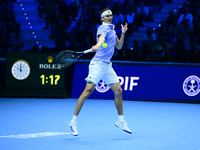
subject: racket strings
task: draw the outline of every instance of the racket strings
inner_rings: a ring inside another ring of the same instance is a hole
[[[65,67],[69,66],[74,63],[77,58],[77,55],[69,51],[63,51],[65,52],[60,52],[56,57],[57,64],[61,67],[65,68]]]
[[[77,52],[69,50],[64,50],[66,51],[62,51],[57,54],[55,58],[56,62],[58,65],[59,66],[62,68],[65,68],[71,65],[76,62],[77,59],[81,57],[84,53],[85,52]]]

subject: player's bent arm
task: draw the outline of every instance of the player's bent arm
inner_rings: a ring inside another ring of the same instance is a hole
[[[92,51],[97,51],[102,45],[105,41],[105,35],[103,34],[101,34],[98,39],[97,44],[92,47]]]
[[[120,50],[122,47],[124,42],[125,34],[126,33],[122,33],[120,39],[117,39],[116,44],[116,46],[115,47]]]

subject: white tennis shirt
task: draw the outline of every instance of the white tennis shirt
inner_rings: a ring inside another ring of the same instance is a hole
[[[97,32],[96,39],[98,40],[99,35],[104,34],[105,36],[105,43],[107,43],[107,48],[104,48],[101,46],[92,59],[92,61],[99,61],[107,63],[110,63],[110,61],[114,53],[115,45],[116,45],[116,41],[118,38],[114,29],[115,26],[111,24],[103,23],[101,23],[103,24],[99,26]]]

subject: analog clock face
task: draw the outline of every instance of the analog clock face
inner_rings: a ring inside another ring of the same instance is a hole
[[[19,80],[23,80],[27,78],[30,74],[31,68],[30,70],[30,66],[28,62],[24,60],[18,60],[12,65],[11,69],[11,73],[15,79]]]

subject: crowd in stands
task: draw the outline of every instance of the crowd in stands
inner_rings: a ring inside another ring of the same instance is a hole
[[[126,21],[129,25],[129,30],[126,37],[127,38],[133,34],[141,26],[145,26],[148,21],[153,21],[153,11],[148,6],[155,7],[160,6],[159,1],[167,1],[165,0],[106,0],[97,1],[91,0],[66,0],[38,0],[39,4],[38,8],[39,20],[41,21],[46,20],[46,25],[42,30],[51,30],[51,34],[49,38],[55,41],[55,45],[59,45],[52,49],[52,52],[58,52],[63,49],[82,50],[87,49],[96,43],[96,31],[98,27],[101,23],[99,15],[100,16],[99,12],[104,8],[110,8],[113,13],[113,24],[115,24],[115,31],[119,37],[121,33],[121,24],[125,24]],[[84,58],[92,58],[93,54],[89,55],[85,55]],[[73,22],[77,22],[75,26],[73,26]]]
[[[150,27],[146,30],[146,33],[141,41],[135,40],[133,41],[132,48],[127,50],[126,46],[117,56],[115,59],[125,60],[138,61],[162,62],[194,63],[200,63],[200,0],[190,0],[184,1],[183,5],[177,12],[173,10],[169,10],[169,17],[161,19],[160,27],[154,29]]]
[[[118,51],[118,53],[114,59],[119,60],[141,61],[158,62],[167,62],[190,63],[200,63],[200,0],[189,0],[183,2],[183,6],[179,8],[178,12],[171,10],[169,12],[169,17],[161,19],[160,27],[154,29],[150,27],[146,30],[146,33],[141,41],[138,40],[134,40],[131,48],[127,48],[126,43],[122,51]]]
[[[6,53],[9,49],[15,51],[19,51],[22,46],[23,48],[23,43],[21,35],[21,29],[20,25],[17,21],[15,15],[14,7],[13,3],[17,0],[1,0],[0,3],[0,55],[1,57],[5,57]]]
[[[186,0],[177,12],[173,10],[169,10],[169,16],[162,19],[159,27],[155,29],[150,27],[146,31],[146,33],[141,41],[137,40],[132,41],[132,47],[128,46],[127,39],[136,31],[141,27],[146,25],[149,22],[153,22],[153,14],[160,11],[160,8],[166,3],[171,3],[173,0],[103,0],[99,1],[89,0],[37,0],[38,4],[38,20],[47,22],[43,30],[50,30],[51,32],[49,39],[55,41],[55,47],[50,50],[47,45],[42,48],[41,52],[58,52],[64,49],[79,50],[84,50],[89,48],[96,43],[96,30],[101,23],[99,15],[99,11],[105,8],[110,8],[112,11],[114,16],[113,21],[117,35],[120,36],[121,32],[121,24],[128,23],[129,30],[127,31],[125,42],[122,49],[116,51],[112,59],[115,60],[141,61],[162,62],[200,63],[200,0]],[[8,38],[1,38],[1,49],[5,43],[14,38],[20,39],[20,24],[17,24],[13,10],[12,3],[15,0],[6,0],[6,2],[0,4],[1,6],[0,23],[0,35]],[[10,31],[10,24],[17,26],[18,31]],[[95,54],[90,54],[88,55],[84,55],[83,59],[90,59]],[[31,49],[32,53],[39,51],[38,47],[36,46]],[[11,48],[13,45],[16,47],[21,46],[19,41],[18,45],[11,44]],[[6,16],[10,16],[10,20],[6,17]]]

